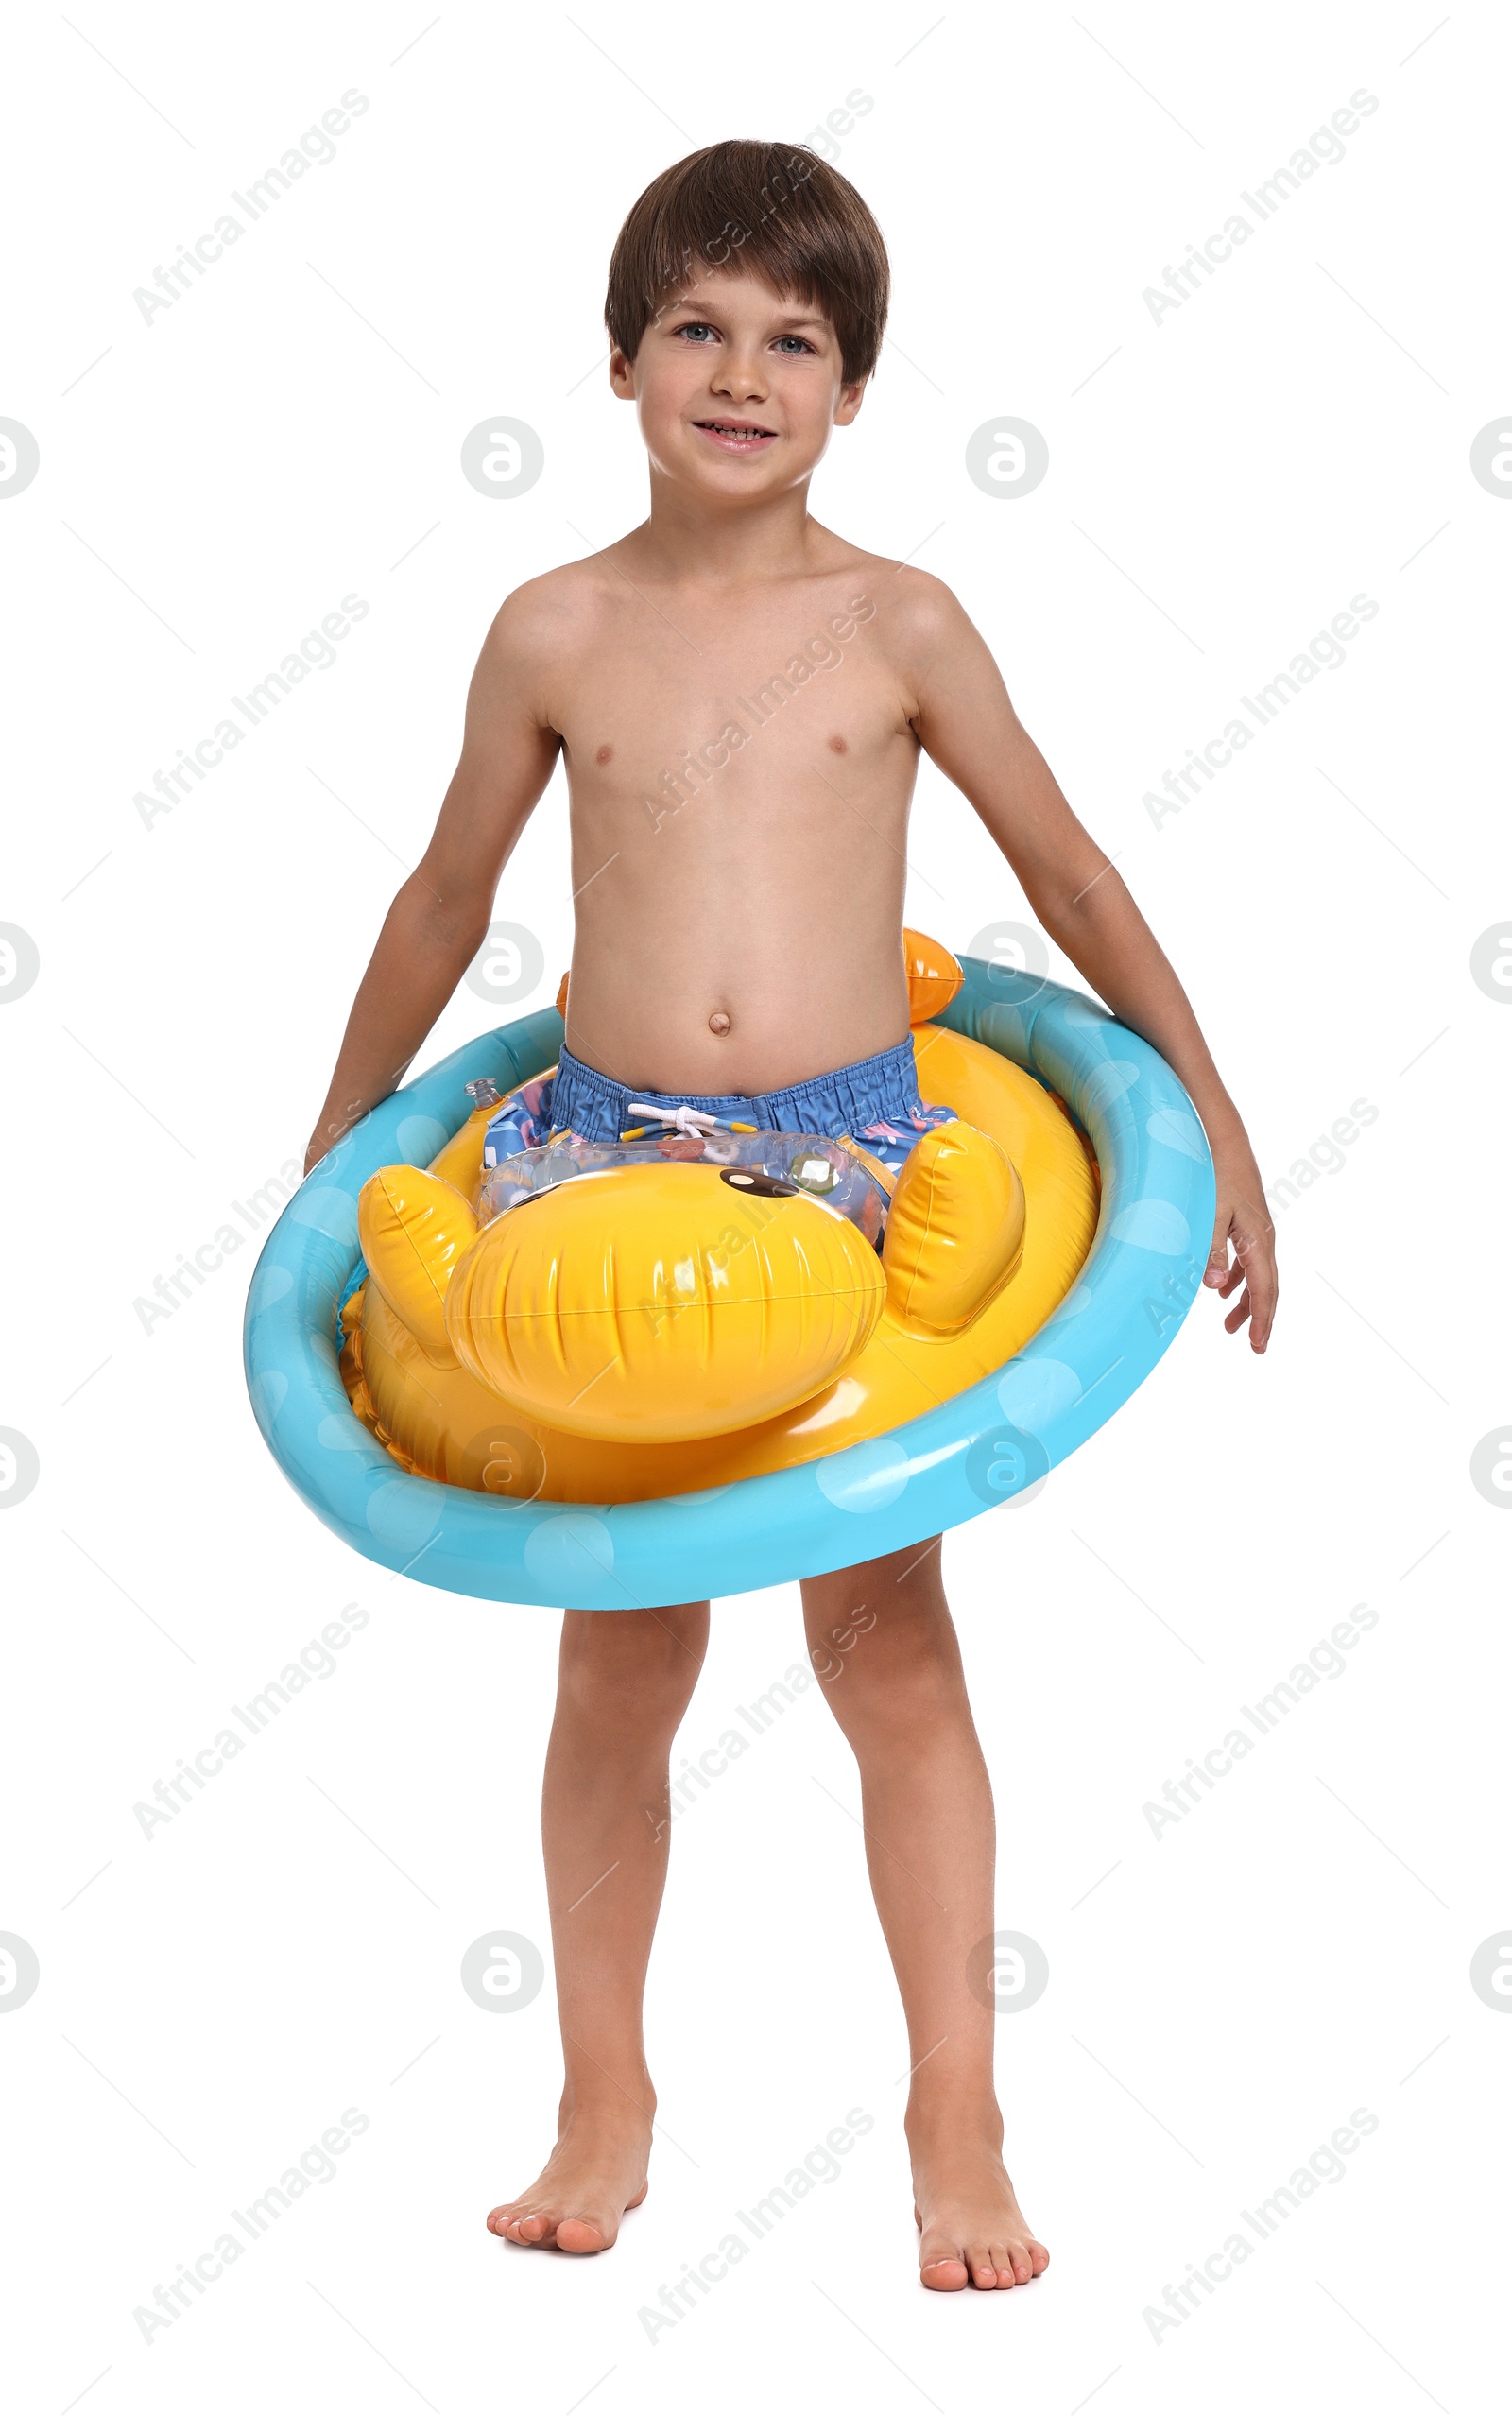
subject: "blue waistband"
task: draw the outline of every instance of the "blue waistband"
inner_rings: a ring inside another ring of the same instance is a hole
[[[788,1087],[757,1095],[701,1095],[633,1089],[610,1078],[562,1049],[549,1097],[549,1120],[552,1130],[568,1130],[588,1140],[614,1140],[639,1120],[627,1113],[630,1102],[676,1108],[682,1105],[764,1131],[812,1133],[834,1140],[876,1123],[904,1120],[919,1104],[919,1087],[911,1035],[898,1044],[869,1058]]]

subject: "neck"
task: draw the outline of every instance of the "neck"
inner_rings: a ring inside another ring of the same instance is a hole
[[[649,571],[669,581],[695,578],[713,587],[793,574],[803,569],[822,530],[807,513],[808,479],[772,498],[747,504],[713,504],[652,467],[650,515],[635,537]]]

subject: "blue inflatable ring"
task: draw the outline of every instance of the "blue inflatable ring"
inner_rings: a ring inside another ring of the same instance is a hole
[[[1129,1398],[1168,1347],[1198,1289],[1214,1217],[1214,1180],[1206,1138],[1186,1093],[1160,1054],[1085,996],[1056,983],[967,958],[965,985],[938,1020],[1022,1065],[1062,1097],[1091,1139],[1103,1184],[1098,1228],[1082,1274],[1053,1318],[1002,1371],[897,1430],[812,1463],[707,1491],[616,1506],[516,1501],[429,1481],[402,1470],[353,1414],[338,1374],[338,1311],[363,1274],[355,1202],[364,1182],[387,1163],[426,1165],[472,1112],[464,1082],[488,1072],[506,1092],[552,1064],[563,1042],[557,1011],[539,1011],[482,1036],[388,1097],[319,1163],[278,1219],[252,1277],[245,1326],[246,1374],[257,1421],[275,1459],[304,1502],[346,1543],[376,1563],[456,1594],[514,1603],[627,1610],[724,1595],[832,1571],[935,1536],[1019,1493],[1082,1443]]]

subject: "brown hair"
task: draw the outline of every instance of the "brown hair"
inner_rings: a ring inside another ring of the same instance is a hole
[[[616,240],[610,268],[605,318],[611,341],[633,360],[645,330],[670,294],[695,276],[695,266],[749,270],[782,294],[820,309],[833,325],[841,349],[843,380],[859,382],[875,370],[888,304],[890,269],[880,228],[855,188],[831,165],[806,148],[749,140],[726,140],[686,157],[655,179],[632,207]]]

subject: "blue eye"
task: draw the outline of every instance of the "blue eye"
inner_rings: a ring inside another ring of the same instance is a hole
[[[803,353],[811,354],[815,351],[809,342],[790,333],[778,341],[780,348],[795,348]]]
[[[703,323],[692,323],[681,326],[678,334],[687,338],[700,340],[714,336],[711,325]]]

